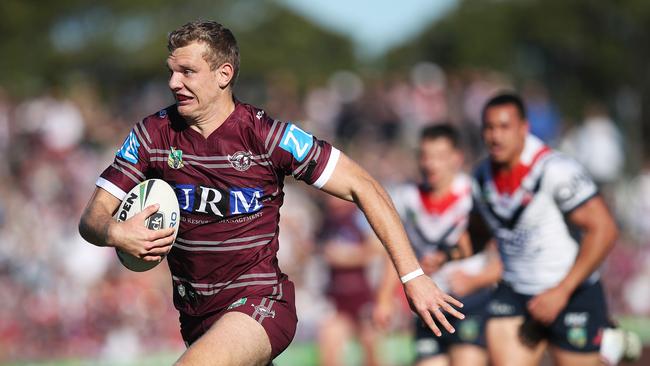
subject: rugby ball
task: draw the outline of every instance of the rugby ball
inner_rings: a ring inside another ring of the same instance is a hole
[[[149,179],[140,183],[130,190],[122,202],[115,216],[118,222],[127,220],[143,210],[150,205],[158,203],[160,206],[158,211],[146,219],[145,226],[153,230],[165,229],[171,227],[175,228],[174,237],[177,235],[178,231],[180,217],[178,200],[173,188],[169,184],[162,180],[158,179]],[[160,262],[151,261],[147,261],[131,255],[116,248],[117,255],[122,265],[131,270],[137,272],[141,272],[149,270],[155,267]]]

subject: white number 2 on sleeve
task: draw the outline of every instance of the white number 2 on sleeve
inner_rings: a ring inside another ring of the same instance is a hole
[[[283,149],[291,153],[297,161],[302,162],[307,155],[313,145],[313,136],[293,124],[288,124],[288,125],[283,135],[279,146]]]

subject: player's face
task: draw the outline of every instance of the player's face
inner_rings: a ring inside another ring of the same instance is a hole
[[[528,124],[526,120],[521,118],[516,107],[512,104],[496,105],[485,110],[482,133],[484,141],[488,150],[491,160],[495,163],[503,165],[514,166],[518,161],[520,153],[523,149],[528,130]]]
[[[203,56],[207,50],[207,46],[203,43],[194,42],[184,47],[178,48],[168,56],[167,64],[170,71],[169,86],[177,102],[177,108],[180,115],[193,121],[199,121],[209,116],[215,107],[221,91],[219,85],[218,70],[211,70],[210,66]]]
[[[449,139],[440,137],[433,139],[425,139],[420,142],[419,161],[420,170],[427,181],[434,189],[442,188],[451,183],[458,172],[462,164],[462,155],[460,151],[455,148]]]

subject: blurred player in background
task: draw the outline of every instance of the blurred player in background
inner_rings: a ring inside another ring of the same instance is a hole
[[[324,318],[320,328],[319,339],[321,366],[342,365],[345,345],[353,336],[357,337],[363,350],[365,365],[370,366],[378,365],[376,350],[377,335],[371,321],[374,298],[368,272],[369,267],[377,256],[379,247],[373,239],[368,239],[365,221],[355,205],[328,195],[325,199],[325,215],[319,238],[322,248],[323,257],[329,268],[329,280],[326,293],[335,309],[334,313]]]
[[[416,318],[414,329],[415,337],[416,362],[418,366],[433,365],[487,365],[487,354],[485,348],[484,326],[486,318],[485,309],[493,288],[500,276],[500,263],[493,250],[471,255],[473,251],[467,229],[469,213],[472,208],[471,179],[461,172],[463,157],[458,131],[452,125],[440,124],[422,129],[419,142],[418,161],[423,180],[420,184],[405,184],[390,192],[423,270],[443,288],[460,297],[465,305],[464,312],[467,317],[464,321],[453,322],[457,332],[438,338]],[[385,278],[378,292],[378,302],[374,319],[385,329],[393,315],[394,291],[397,281],[392,268],[386,267]]]
[[[232,33],[217,22],[198,21],[189,23],[170,33],[168,40],[169,86],[177,103],[148,116],[135,125],[112,163],[97,180],[97,187],[80,220],[79,229],[85,240],[97,245],[114,247],[145,260],[160,261],[173,243],[173,229],[153,231],[144,228],[144,220],[158,209],[154,204],[128,220],[118,223],[112,216],[129,189],[147,178],[161,178],[175,187],[182,212],[177,241],[167,256],[173,280],[174,305],[180,312],[181,333],[188,347],[176,365],[265,365],[285,349],[293,338],[297,324],[293,285],[277,266],[279,208],[283,201],[283,179],[289,174],[328,193],[357,204],[385,246],[404,284],[404,289],[413,307],[436,333],[441,333],[432,316],[449,331],[453,331],[444,314],[463,317],[451,304],[462,305],[441,291],[421,270],[390,199],[381,186],[364,170],[327,142],[317,139],[293,124],[272,119],[261,110],[234,98],[232,88],[239,70],[239,49]]]
[[[530,133],[523,102],[516,94],[503,94],[494,97],[485,104],[482,115],[482,133],[489,155],[476,169],[474,198],[478,209],[494,235],[504,266],[503,279],[488,307],[490,318],[487,325],[487,337],[490,360],[495,365],[539,365],[544,350],[549,346],[551,355],[557,365],[598,365],[601,335],[608,323],[605,299],[599,277],[598,269],[617,239],[617,227],[594,183],[581,166],[567,157],[552,150]]]

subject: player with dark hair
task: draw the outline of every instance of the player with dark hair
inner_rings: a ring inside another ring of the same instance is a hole
[[[167,66],[169,70],[169,86],[177,103],[145,118],[134,126],[112,163],[97,180],[97,187],[80,221],[79,231],[86,240],[99,246],[112,246],[145,260],[160,261],[172,244],[173,229],[153,231],[144,228],[144,219],[157,210],[154,204],[128,220],[118,223],[112,216],[127,191],[146,178],[161,178],[175,187],[181,210],[181,222],[176,242],[167,256],[173,282],[175,307],[180,311],[181,333],[188,347],[176,365],[265,365],[285,349],[293,338],[296,326],[293,285],[277,266],[279,208],[283,204],[283,177],[290,175],[328,193],[357,204],[385,246],[404,284],[404,289],[414,309],[437,334],[441,333],[433,318],[448,330],[453,331],[444,313],[463,318],[452,305],[461,306],[459,302],[443,292],[422,273],[390,199],[381,186],[364,170],[327,142],[317,139],[294,124],[272,119],[261,110],[234,99],[232,87],[239,70],[239,51],[233,34],[215,21],[196,21],[184,25],[169,35]]]
[[[445,124],[427,126],[421,131],[418,152],[418,163],[422,177],[421,184],[409,183],[400,185],[390,192],[413,247],[424,271],[434,279],[442,288],[461,299],[465,306],[466,319],[452,322],[458,332],[437,337],[417,319],[414,323],[416,360],[417,366],[450,365],[487,365],[487,354],[485,348],[484,326],[486,318],[485,309],[494,285],[500,277],[500,263],[493,250],[472,255],[473,249],[467,231],[469,215],[472,208],[471,178],[461,172],[463,156],[459,133],[453,126]],[[397,281],[388,262],[384,279],[378,292],[375,319],[381,327],[386,327],[393,313],[394,288]]]
[[[488,307],[487,342],[491,362],[495,365],[534,365],[540,362],[544,350],[548,345],[556,365],[599,365],[600,335],[607,325],[607,310],[598,270],[617,238],[617,227],[594,183],[581,166],[573,160],[551,149],[530,133],[524,104],[519,96],[512,94],[501,94],[489,100],[482,111],[482,135],[490,156],[480,163],[475,173],[474,199],[477,207],[496,240],[504,268],[502,281]]]

